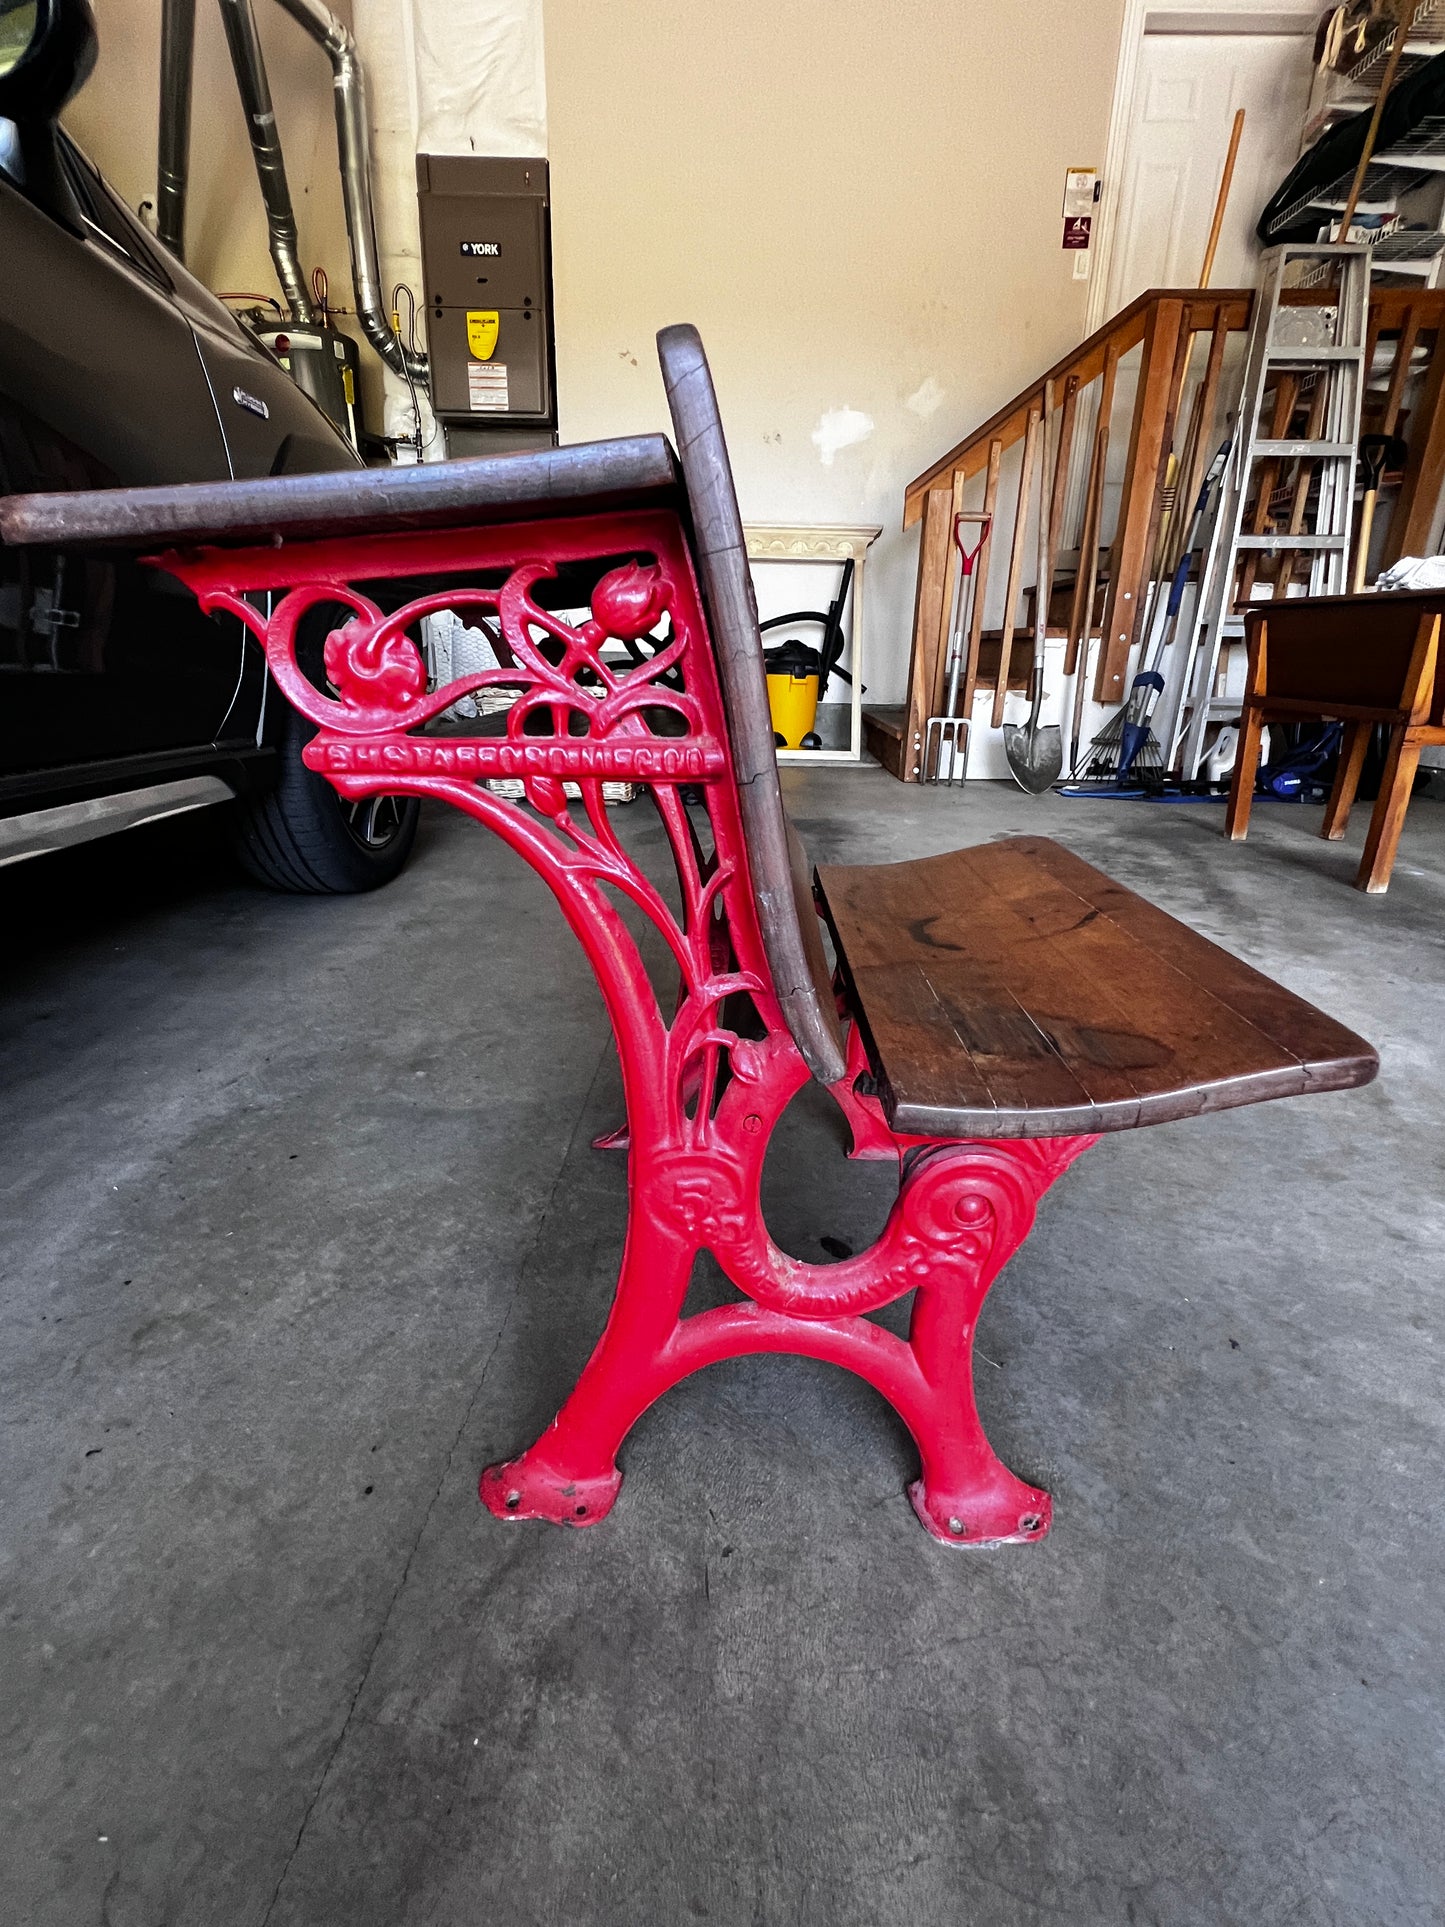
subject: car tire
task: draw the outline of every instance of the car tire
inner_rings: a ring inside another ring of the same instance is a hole
[[[288,708],[278,746],[279,778],[274,788],[240,802],[232,843],[241,866],[256,880],[272,890],[303,894],[352,894],[376,888],[394,879],[405,865],[415,838],[419,809],[418,799],[395,796],[370,796],[351,804],[302,762],[302,750],[315,732],[311,725]]]

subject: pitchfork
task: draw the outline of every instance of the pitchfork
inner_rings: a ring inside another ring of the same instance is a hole
[[[965,779],[971,718],[957,714],[959,689],[966,647],[970,593],[974,564],[988,538],[992,517],[987,513],[961,512],[954,516],[953,537],[959,551],[961,568],[955,618],[947,666],[946,714],[927,718],[921,780],[928,783],[959,784]],[[971,549],[965,546],[959,529],[965,521],[980,525],[977,540]]]

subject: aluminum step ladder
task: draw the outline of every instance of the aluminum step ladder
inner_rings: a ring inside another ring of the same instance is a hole
[[[1244,634],[1243,617],[1235,613],[1240,563],[1252,555],[1291,558],[1291,590],[1295,561],[1306,562],[1298,592],[1313,595],[1340,593],[1348,587],[1355,465],[1364,387],[1370,274],[1368,246],[1353,244],[1285,244],[1264,252],[1233,443],[1202,552],[1199,583],[1189,624],[1180,623],[1155,726],[1167,767],[1195,779],[1205,758],[1209,723],[1238,716],[1239,700],[1215,695],[1223,646]],[[1291,417],[1303,405],[1308,422],[1304,436],[1289,434]],[[1287,499],[1276,512],[1273,497],[1282,493]],[[1272,390],[1271,420],[1263,419]],[[1286,527],[1270,526],[1283,513]]]

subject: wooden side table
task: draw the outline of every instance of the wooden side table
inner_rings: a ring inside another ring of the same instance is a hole
[[[881,526],[754,524],[743,525],[748,562],[778,562],[839,563],[851,557],[855,561],[848,624],[852,680],[849,748],[806,750],[778,749],[777,761],[785,765],[859,763],[862,759],[862,699],[864,563],[869,548],[882,532]]]
[[[1329,841],[1344,836],[1373,727],[1382,723],[1390,729],[1389,753],[1355,886],[1374,895],[1387,889],[1422,747],[1445,743],[1445,676],[1441,672],[1440,629],[1445,610],[1445,589],[1305,598],[1254,606],[1245,617],[1249,662],[1239,745],[1224,830],[1230,840],[1243,840],[1247,831],[1264,725],[1271,720],[1326,719],[1344,721],[1345,735],[1321,833]]]

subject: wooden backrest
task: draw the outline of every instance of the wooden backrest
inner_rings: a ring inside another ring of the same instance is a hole
[[[1374,592],[1353,597],[1282,599],[1248,610],[1246,619],[1251,665],[1248,697],[1268,708],[1270,701],[1310,703],[1376,712],[1381,719],[1422,720],[1432,711],[1440,713],[1441,701],[1435,690],[1439,624],[1445,607],[1445,591],[1429,597]]]
[[[777,997],[792,1035],[815,1078],[831,1085],[845,1074],[844,1046],[811,888],[811,868],[800,838],[786,816],[780,789],[755,599],[731,469],[710,371],[697,329],[683,323],[661,330],[657,343],[691,515],[694,552],[719,671],[758,919]]]

